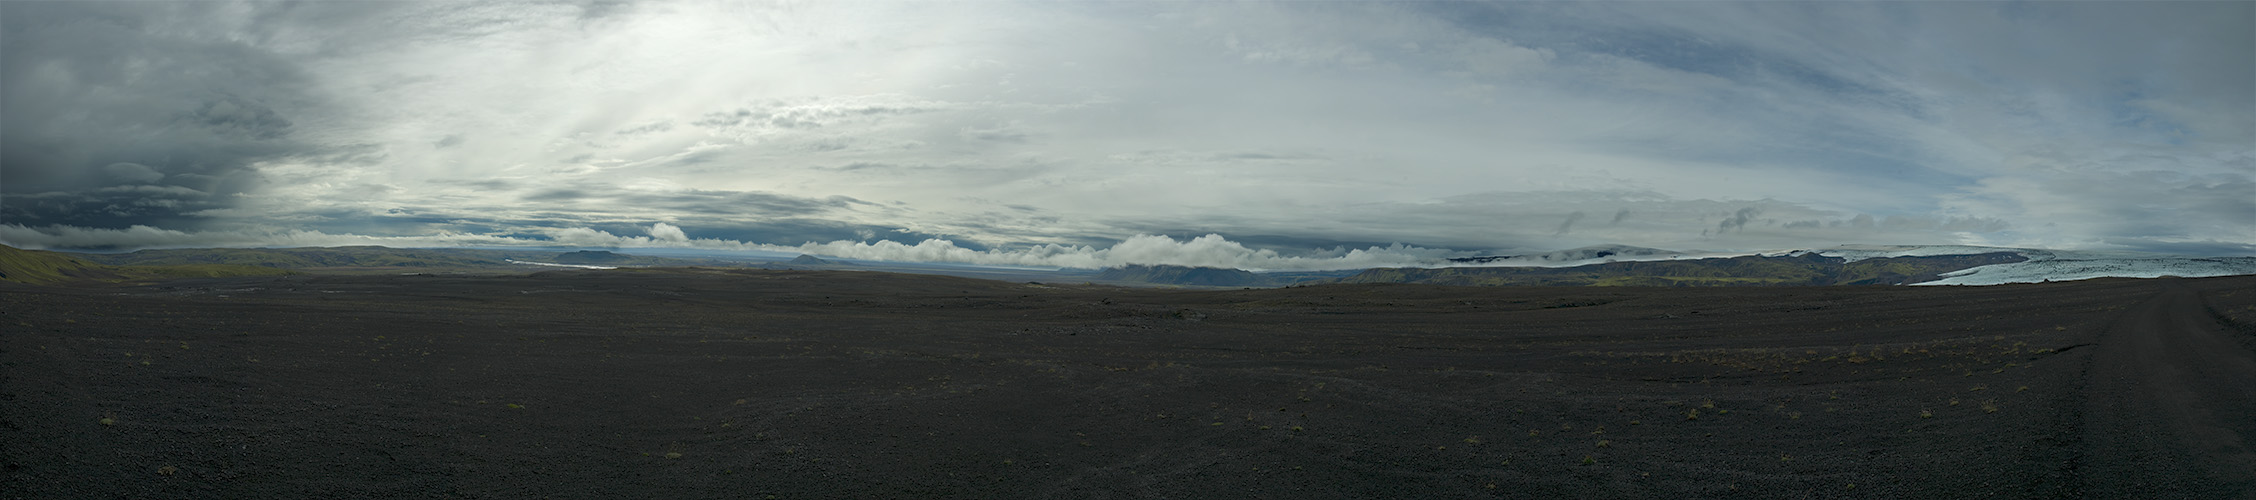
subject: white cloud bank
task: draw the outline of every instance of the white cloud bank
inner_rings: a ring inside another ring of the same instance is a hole
[[[1447,258],[1466,256],[1465,252],[1400,245],[1357,249],[1333,248],[1290,254],[1267,249],[1254,249],[1215,234],[1181,240],[1159,235],[1136,235],[1105,248],[1049,244],[1013,249],[974,250],[945,239],[928,239],[912,245],[891,241],[866,242],[841,240],[824,243],[810,242],[795,246],[748,243],[734,240],[689,238],[678,226],[656,222],[644,236],[623,236],[588,228],[548,229],[548,239],[449,233],[427,236],[375,236],[299,230],[275,231],[187,232],[140,226],[123,229],[92,229],[63,226],[36,228],[13,224],[0,224],[0,244],[33,249],[84,248],[286,247],[370,245],[404,247],[519,246],[560,246],[614,248],[691,248],[715,250],[802,253],[829,257],[904,262],[932,262],[1025,267],[1099,268],[1129,265],[1168,265],[1267,270],[1328,270],[1445,265]]]

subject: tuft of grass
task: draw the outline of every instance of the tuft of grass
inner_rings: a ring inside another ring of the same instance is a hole
[[[1922,409],[1920,412],[1919,415],[1920,418],[1932,418],[1933,415],[1931,411]]]

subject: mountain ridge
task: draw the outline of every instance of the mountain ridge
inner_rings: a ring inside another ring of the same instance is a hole
[[[254,266],[222,264],[125,265],[109,265],[83,258],[87,254],[72,254],[39,250],[28,250],[0,244],[0,281],[36,285],[61,285],[77,283],[115,283],[129,281],[176,278],[274,275],[293,274],[287,270]]]
[[[1273,281],[1261,275],[1240,269],[1167,265],[1132,265],[1104,268],[1095,277],[1100,280],[1172,285],[1236,287],[1273,286]]]
[[[1329,281],[1339,283],[1406,283],[1475,286],[1777,286],[1806,285],[1897,285],[1934,281],[1949,273],[1981,266],[2027,261],[2027,257],[2009,251],[1970,255],[1883,257],[1856,260],[1805,253],[1769,256],[1761,255],[1684,260],[1610,262],[1568,267],[1496,267],[1390,268],[1370,269],[1356,275]]]

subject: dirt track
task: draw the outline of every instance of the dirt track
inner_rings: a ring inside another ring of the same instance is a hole
[[[0,416],[7,428],[0,498],[414,497],[419,498],[1302,498],[2245,498],[2251,484],[2256,278],[2122,280],[1964,288],[1847,287],[1756,289],[1469,288],[1365,285],[1211,292],[1049,286],[871,273],[741,272],[558,272],[519,277],[300,277],[197,281],[142,288],[0,288]]]
[[[2249,350],[2247,335],[2230,331],[2210,314],[2198,291],[2166,279],[2159,292],[2125,313],[2100,334],[2092,358],[2084,429],[2083,494],[2093,498],[2256,498],[2256,419],[2256,353]]]

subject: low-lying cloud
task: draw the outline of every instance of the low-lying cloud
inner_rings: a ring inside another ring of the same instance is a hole
[[[1328,270],[1445,265],[1448,258],[1471,255],[1467,252],[1402,245],[1321,249],[1293,252],[1251,248],[1215,234],[1181,240],[1161,235],[1136,235],[1106,247],[1050,244],[1017,248],[978,250],[961,246],[952,240],[934,238],[911,244],[888,240],[812,242],[796,245],[757,244],[734,240],[689,238],[679,226],[656,222],[642,235],[620,235],[588,228],[545,229],[545,238],[475,234],[444,233],[426,236],[376,236],[299,230],[277,231],[210,231],[188,232],[138,226],[122,229],[93,229],[65,226],[33,227],[0,223],[0,243],[31,249],[117,249],[211,247],[278,247],[375,245],[402,247],[506,246],[561,246],[607,248],[693,248],[714,250],[802,253],[828,257],[905,262],[957,263],[996,266],[1090,269],[1131,265],[1167,265],[1267,270]]]

